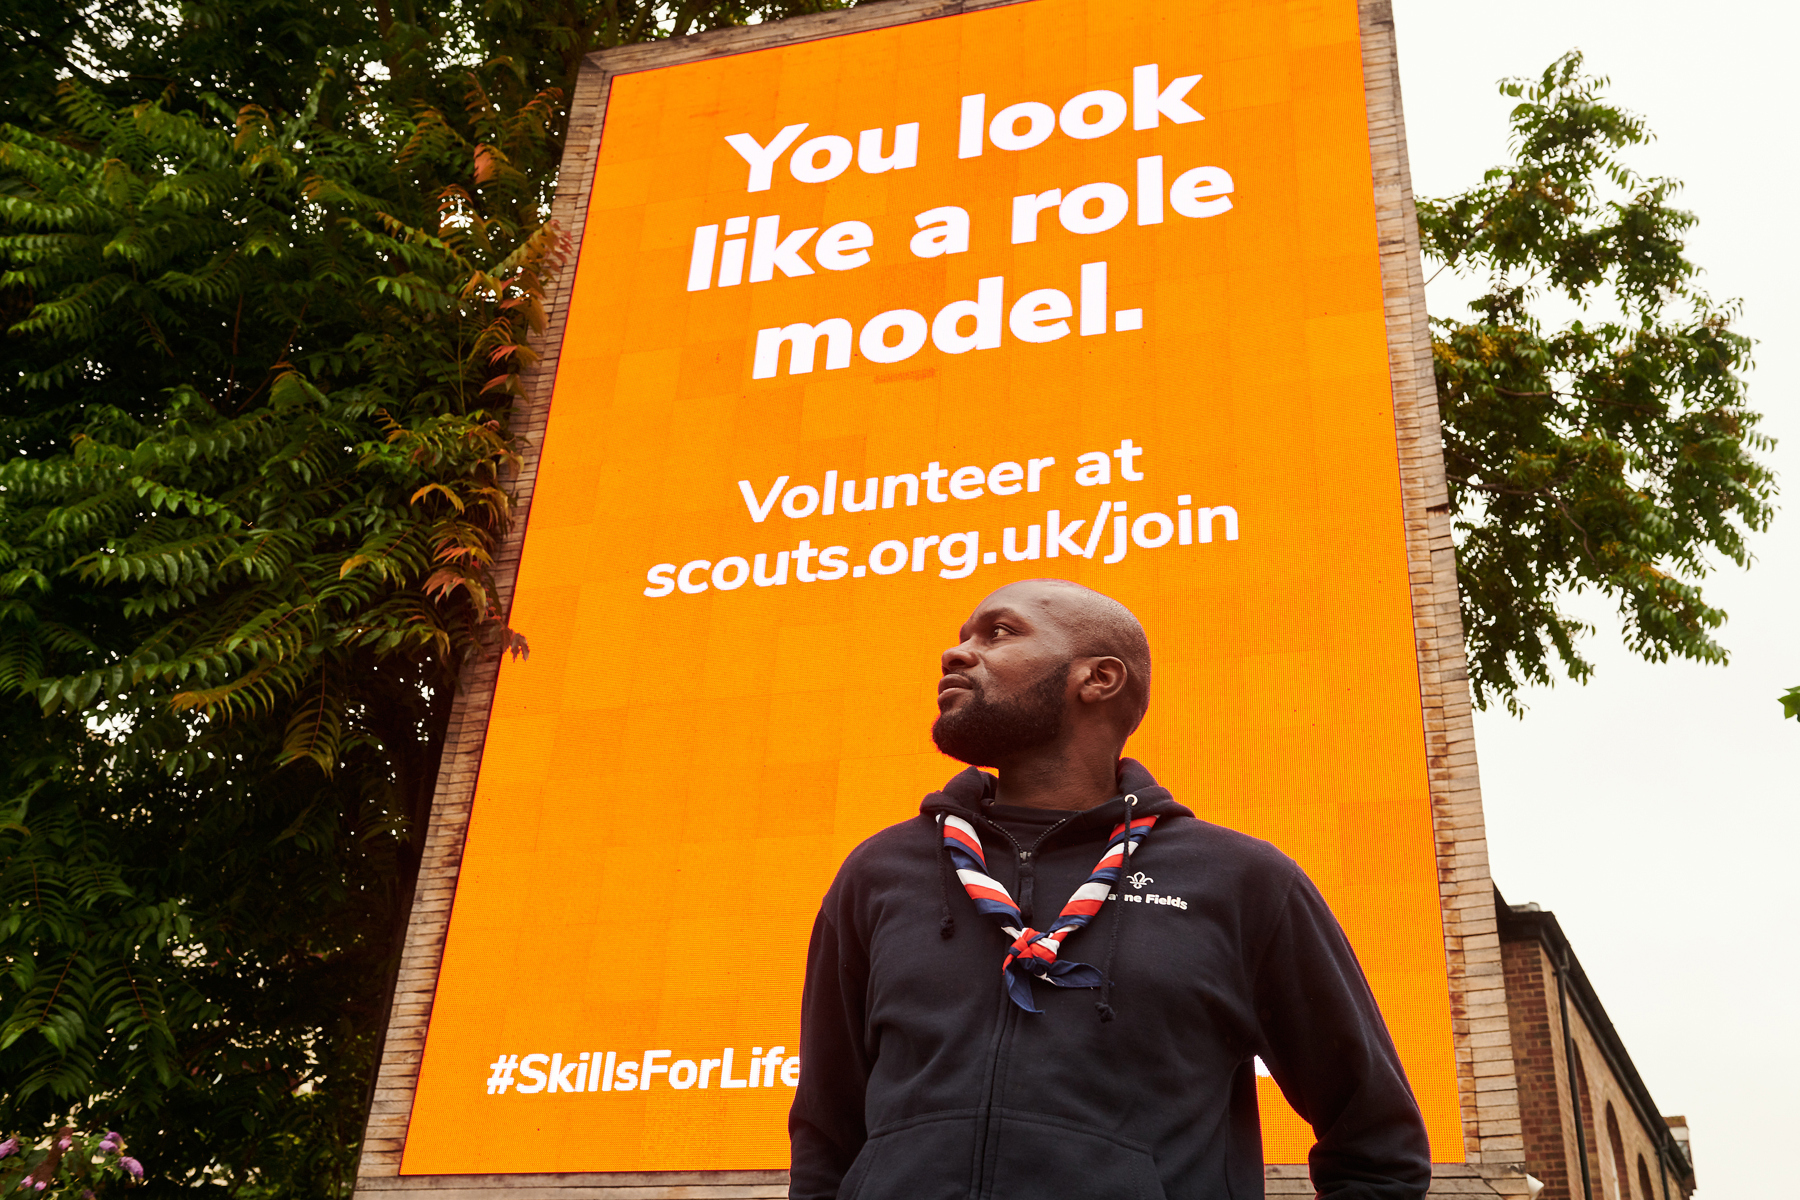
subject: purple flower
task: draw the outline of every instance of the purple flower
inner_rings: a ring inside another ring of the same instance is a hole
[[[143,1166],[135,1159],[130,1157],[121,1157],[121,1164],[127,1172],[135,1178],[142,1178],[144,1174]]]
[[[56,1144],[56,1148],[65,1152],[71,1149],[73,1145],[72,1138],[65,1136],[57,1140]]]
[[[82,1195],[84,1200],[96,1200],[96,1193],[91,1189],[84,1189]]]
[[[0,1158],[4,1158],[17,1152],[19,1144],[16,1137],[9,1137],[3,1141],[0,1141]]]
[[[109,1132],[98,1145],[97,1149],[103,1153],[110,1153],[119,1150],[119,1143],[114,1140],[116,1135]]]
[[[34,1185],[36,1190],[41,1191],[45,1190],[48,1185],[48,1180],[39,1180]]]

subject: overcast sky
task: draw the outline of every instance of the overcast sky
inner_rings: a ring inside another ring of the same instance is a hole
[[[1714,296],[1744,298],[1743,330],[1759,340],[1751,397],[1780,443],[1772,459],[1789,494],[1771,532],[1753,540],[1758,561],[1747,573],[1725,564],[1705,588],[1732,616],[1722,638],[1733,654],[1729,667],[1644,663],[1624,652],[1608,605],[1578,605],[1601,629],[1586,647],[1599,668],[1591,684],[1533,691],[1523,721],[1492,711],[1476,718],[1493,875],[1511,903],[1535,901],[1557,914],[1661,1110],[1690,1118],[1701,1196],[1717,1199],[1789,1195],[1800,1112],[1794,1081],[1800,1077],[1800,818],[1800,723],[1781,720],[1776,696],[1800,682],[1800,356],[1800,300],[1792,52],[1800,33],[1795,5],[1752,0],[1717,0],[1702,6],[1645,0],[1514,0],[1506,6],[1394,0],[1413,182],[1419,195],[1443,195],[1475,182],[1484,168],[1505,161],[1507,101],[1493,87],[1501,76],[1535,74],[1566,49],[1582,48],[1590,70],[1612,77],[1611,99],[1645,116],[1659,139],[1634,158],[1640,169],[1685,180],[1681,203],[1701,218],[1689,248]],[[1454,310],[1465,292],[1448,279],[1430,289],[1433,314]]]

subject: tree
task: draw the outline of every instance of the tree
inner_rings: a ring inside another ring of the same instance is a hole
[[[151,1163],[205,1171],[219,1151],[239,1172],[339,1179],[360,1118],[355,1094],[379,1023],[379,989],[406,900],[407,832],[422,820],[456,662],[479,645],[492,600],[484,569],[508,512],[500,478],[512,455],[493,403],[512,381],[555,236],[543,229],[503,251],[466,231],[411,224],[408,172],[299,115],[280,121],[252,108],[224,128],[150,100],[115,112],[73,83],[62,98],[75,145],[15,131],[0,156],[17,193],[3,202],[10,284],[29,293],[8,316],[19,349],[4,428],[1,686],[8,688],[7,958],[0,1064],[11,1112],[54,1121],[71,1101],[105,1108],[111,1123],[138,1127]],[[418,167],[442,132],[421,121],[396,156]]]
[[[1522,685],[1551,682],[1557,668],[1580,682],[1593,670],[1576,645],[1588,628],[1558,608],[1568,594],[1593,588],[1618,603],[1626,644],[1648,660],[1726,661],[1726,650],[1714,637],[1727,615],[1705,601],[1699,586],[1715,555],[1748,566],[1747,533],[1766,529],[1772,516],[1773,475],[1755,456],[1771,446],[1745,396],[1751,342],[1732,328],[1740,305],[1714,302],[1700,289],[1682,240],[1696,218],[1669,205],[1678,182],[1640,176],[1620,153],[1651,138],[1641,119],[1603,101],[1605,79],[1582,74],[1582,56],[1572,51],[1534,80],[1506,80],[1500,90],[1520,100],[1511,113],[1513,163],[1488,171],[1480,185],[1456,196],[1419,203],[1425,253],[1455,272],[1486,275],[1486,291],[1470,305],[1471,320],[1434,318],[1434,350],[1472,686],[1478,706],[1499,700],[1516,713]],[[1578,315],[1554,326],[1543,311],[1558,301]]]
[[[92,6],[31,0],[6,12],[0,106],[0,319],[8,335],[0,399],[0,1128],[128,1128],[153,1193],[209,1182],[241,1195],[339,1196],[348,1189],[451,694],[466,657],[523,649],[497,619],[488,565],[511,512],[507,413],[564,239],[545,221],[572,77],[588,49],[789,10],[777,5],[523,4],[358,7],[277,0],[189,4]]]

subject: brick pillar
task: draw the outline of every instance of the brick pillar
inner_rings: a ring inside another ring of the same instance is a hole
[[[1503,943],[1503,964],[1527,1171],[1546,1185],[1538,1200],[1582,1200],[1579,1176],[1565,1132],[1566,1075],[1561,1066],[1563,1040],[1551,966],[1536,939]]]

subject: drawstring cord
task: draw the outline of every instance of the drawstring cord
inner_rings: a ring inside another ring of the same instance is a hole
[[[950,865],[949,852],[943,833],[945,814],[939,813],[937,817],[938,833],[938,859],[941,907],[940,937],[947,940],[953,937],[955,932],[955,922],[951,910],[949,876]]]
[[[1095,1006],[1100,1023],[1108,1023],[1115,1019],[1116,1013],[1110,1002],[1113,987],[1112,968],[1120,937],[1124,908],[1123,893],[1115,888],[1115,916],[1102,969],[1101,995]],[[1127,836],[1124,855],[1120,867],[1119,883],[1123,883],[1136,847]],[[1125,824],[1129,831],[1137,799],[1135,794],[1126,796]]]

